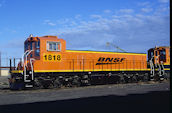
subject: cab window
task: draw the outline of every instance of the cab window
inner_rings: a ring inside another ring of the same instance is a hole
[[[40,51],[41,50],[37,49],[35,51],[35,56],[40,56]]]
[[[40,41],[36,41],[35,44],[35,56],[40,56]]]
[[[60,51],[61,50],[60,46],[60,42],[47,42],[47,50],[50,51]]]
[[[159,50],[160,57],[160,61],[166,61],[166,52],[164,48],[163,50]]]
[[[35,48],[40,48],[40,41],[36,41],[38,42],[35,42]]]

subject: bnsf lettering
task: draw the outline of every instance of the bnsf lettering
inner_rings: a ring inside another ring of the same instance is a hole
[[[97,65],[108,64],[112,64],[121,63],[126,59],[124,58],[107,58],[101,57],[98,59],[98,63],[95,64]]]
[[[100,62],[105,60],[105,58],[101,57],[97,60]]]
[[[107,61],[112,62],[113,60],[113,58],[106,58],[105,62],[109,62]]]
[[[116,58],[115,57],[114,62],[119,62],[120,58]]]

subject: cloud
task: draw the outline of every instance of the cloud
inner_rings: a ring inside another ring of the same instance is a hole
[[[109,9],[102,11],[105,13],[111,13],[111,10],[107,10]]]
[[[157,0],[161,3],[168,3],[170,1],[168,0]]]
[[[91,18],[95,18],[100,19],[103,17],[100,15],[90,15]]]
[[[51,26],[53,26],[57,25],[51,22],[48,22],[50,23],[46,23]]]
[[[80,20],[73,18],[59,20],[59,22],[56,26],[61,25],[60,30],[59,28],[53,29],[47,32],[47,34],[56,35],[60,38],[66,39],[67,43],[67,49],[86,50],[110,51],[113,51],[117,49],[115,48],[106,46],[106,42],[110,42],[129,52],[142,52],[146,53],[148,49],[154,47],[155,45],[160,46],[169,46],[170,37],[169,39],[170,31],[169,33],[170,26],[169,13],[160,12],[156,13],[155,14],[156,11],[161,9],[159,6],[155,8],[146,7],[144,8],[140,8],[137,13],[132,9],[121,9],[117,11],[120,12],[124,12],[122,13],[115,13],[106,15],[102,14],[91,14],[89,20],[84,20],[81,16],[80,18],[79,16]],[[150,3],[146,3],[144,4],[148,4]]]
[[[133,13],[135,11],[132,9],[120,9],[119,12],[124,13]]]
[[[150,2],[140,2],[139,1],[138,6],[149,6],[150,4]]]
[[[79,15],[75,15],[75,19],[80,19],[81,17],[81,15],[77,14]]]
[[[147,13],[151,12],[153,9],[151,8],[141,8],[141,11]]]
[[[129,52],[145,52],[150,48],[155,46],[156,45],[168,45],[169,41],[169,23],[168,16],[164,17],[158,16],[149,16],[139,15],[131,16],[128,15],[124,16],[117,16],[110,19],[103,18],[100,20],[94,21],[90,21],[83,23],[76,27],[72,28],[65,29],[64,31],[59,31],[57,30],[55,34],[59,36],[60,38],[64,38],[67,42],[67,48],[74,49],[80,49],[101,50],[108,50],[110,49],[106,47],[106,42],[112,42],[118,46]],[[113,50],[116,48],[112,48],[109,50]]]
[[[51,26],[55,26],[57,25],[49,20],[44,20],[44,24]]]

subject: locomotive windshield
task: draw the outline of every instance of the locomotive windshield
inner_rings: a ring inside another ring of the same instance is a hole
[[[33,48],[33,44],[32,43],[34,42],[30,42],[26,41],[24,45],[25,51],[28,50],[32,50]]]
[[[36,41],[38,42],[35,42],[35,56],[40,56],[40,41]]]
[[[31,58],[35,56],[40,56],[40,40],[36,41],[26,41],[24,44],[24,51],[31,50],[35,51],[30,54],[30,56]]]

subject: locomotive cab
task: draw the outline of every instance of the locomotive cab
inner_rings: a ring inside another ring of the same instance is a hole
[[[170,47],[169,47],[161,46],[163,47],[158,47],[152,48],[148,50],[148,68],[152,69],[151,70],[151,76],[152,78],[157,75],[161,78],[159,79],[162,80],[165,78],[169,78],[170,62]]]
[[[163,64],[168,65],[170,64],[170,47],[154,47],[156,48],[152,48],[148,50],[148,61],[153,60],[151,61],[155,64],[161,64],[159,63],[163,62]]]
[[[22,89],[28,87],[33,87],[34,81],[35,72],[40,69],[45,69],[49,67],[50,67],[52,62],[57,61],[55,62],[60,62],[61,58],[61,53],[66,51],[66,44],[65,40],[61,39],[57,39],[59,38],[56,36],[48,36],[38,37],[34,37],[31,35],[26,39],[24,43],[24,53],[22,57],[22,60],[18,63],[17,68],[11,68],[11,77],[9,81],[10,83],[10,88],[13,89]],[[50,65],[46,67],[47,64],[51,64]],[[43,65],[40,65],[41,64]],[[39,72],[38,73],[39,75]]]
[[[24,46],[24,53],[31,51],[31,52],[28,56],[29,58],[33,58],[38,60],[39,58],[40,60],[40,39],[37,37],[30,37],[25,41]]]

